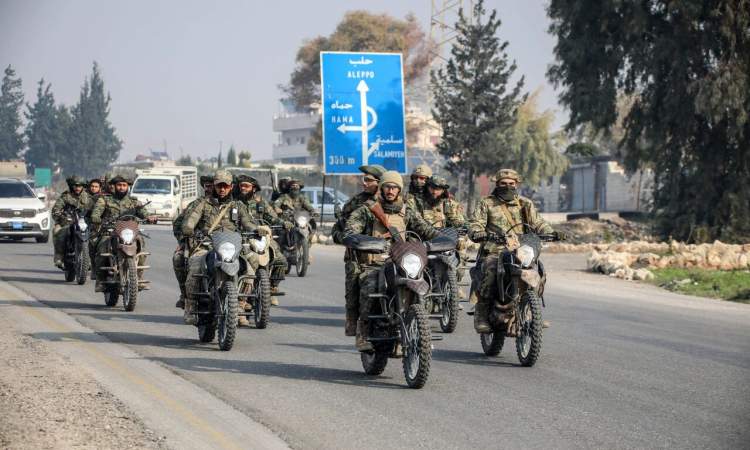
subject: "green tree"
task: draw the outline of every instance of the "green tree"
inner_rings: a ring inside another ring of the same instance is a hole
[[[67,134],[67,150],[65,155],[61,155],[60,164],[66,175],[77,174],[89,177],[100,176],[118,158],[122,143],[109,119],[111,98],[109,94],[105,93],[104,84],[98,64],[94,61],[91,76],[85,80],[80,93],[79,101],[72,109],[72,121]]]
[[[238,155],[239,162],[238,160],[238,162],[239,166],[246,167],[250,166],[251,160],[251,152],[250,152],[246,150],[245,151],[241,151]]]
[[[598,130],[610,127],[618,119],[617,100],[620,95],[632,96],[634,103],[624,119],[624,136],[621,141],[627,150],[624,159],[629,171],[646,165],[654,169],[655,181],[654,209],[658,228],[663,235],[693,241],[718,239],[747,242],[750,237],[750,125],[750,2],[726,0],[700,0],[633,2],[586,0],[552,0],[547,10],[552,22],[549,30],[559,39],[555,48],[556,62],[547,73],[550,80],[562,88],[561,102],[570,109],[569,131],[588,123]]]
[[[233,166],[237,166],[237,155],[234,146],[232,145],[229,150],[228,152],[226,161],[228,166],[233,167]]]
[[[522,176],[525,184],[531,187],[538,186],[541,181],[550,176],[563,174],[568,165],[568,160],[560,151],[564,146],[566,140],[563,133],[551,131],[554,120],[554,114],[552,110],[539,111],[538,100],[540,91],[536,90],[518,108],[515,122],[511,127],[498,130],[496,135],[486,146],[498,156],[492,171],[497,170],[502,165],[507,165],[517,170]]]
[[[38,82],[37,101],[33,106],[27,103],[27,111],[25,115],[27,122],[24,132],[28,148],[24,155],[27,166],[32,173],[35,167],[53,168],[58,164],[60,152],[65,148],[66,131],[64,121],[60,116],[65,113],[60,111],[56,106],[50,83],[45,86],[44,80],[42,79]]]
[[[346,13],[332,34],[326,37],[321,36],[305,41],[298,51],[296,57],[296,66],[292,73],[288,84],[280,87],[283,93],[302,111],[316,110],[320,102],[320,51],[385,52],[398,52],[403,54],[405,83],[408,85],[424,74],[433,57],[432,44],[426,37],[415,16],[409,13],[403,21],[386,14],[375,14],[365,11],[351,11]],[[320,155],[322,151],[322,136],[321,125],[319,122],[317,128],[308,141],[307,150],[313,155]]]
[[[0,95],[0,160],[9,160],[17,158],[24,146],[23,136],[20,130],[22,124],[21,115],[21,111],[24,101],[24,95],[22,89],[22,80],[16,76],[14,69],[9,64],[4,73]]]
[[[488,18],[482,0],[474,4],[473,19],[467,18],[461,9],[456,27],[457,35],[450,57],[445,67],[433,72],[431,78],[435,106],[432,113],[437,123],[442,127],[443,135],[436,148],[447,161],[446,168],[456,176],[463,176],[469,186],[469,206],[474,204],[474,177],[488,173],[514,158],[511,149],[499,147],[496,141],[497,135],[506,135],[516,122],[517,109],[524,99],[521,93],[523,78],[512,86],[510,79],[517,68],[515,62],[510,62],[506,50],[508,42],[501,42],[496,33],[501,24],[494,9]]]

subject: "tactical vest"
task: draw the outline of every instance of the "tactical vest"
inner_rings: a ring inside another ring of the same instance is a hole
[[[385,216],[388,221],[388,225],[400,234],[403,239],[406,228],[406,223],[405,219],[406,213],[406,205],[404,205],[398,213],[391,213],[385,212]],[[393,237],[388,229],[375,216],[374,219],[372,236],[386,239],[393,239]],[[367,264],[383,264],[388,257],[388,253],[384,253],[380,254],[365,254],[365,259],[367,260]],[[361,258],[358,260],[362,261],[364,259]]]
[[[435,207],[430,209],[425,208],[423,212],[423,218],[430,224],[437,228],[444,228],[446,224],[445,201],[441,199]]]

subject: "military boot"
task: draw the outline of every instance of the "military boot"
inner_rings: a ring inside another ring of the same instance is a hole
[[[238,326],[249,326],[249,322],[246,316],[242,314],[238,314]],[[242,300],[238,302],[240,311],[244,313],[246,305],[246,300]]]
[[[94,292],[104,292],[104,286],[101,280],[96,280]]]
[[[193,300],[186,296],[185,301],[183,319],[184,319],[184,323],[189,325],[193,325],[197,324],[198,320],[197,315],[193,313],[194,304],[193,306]]]
[[[477,333],[490,333],[492,330],[488,322],[489,306],[488,304],[481,301],[481,298],[479,302],[475,305],[474,324],[474,328]]]
[[[184,309],[185,305],[184,298],[185,297],[181,295],[175,305],[176,308],[179,308]]]
[[[367,324],[364,320],[358,320],[356,330],[356,347],[359,352],[369,352],[374,350],[372,343],[366,340]]]

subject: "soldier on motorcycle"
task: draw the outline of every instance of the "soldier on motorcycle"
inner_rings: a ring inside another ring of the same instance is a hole
[[[540,216],[531,200],[521,196],[517,192],[521,179],[518,173],[512,169],[500,169],[495,176],[496,187],[490,195],[480,200],[470,222],[469,237],[476,242],[483,242],[476,267],[479,273],[472,274],[473,279],[481,272],[478,289],[478,301],[475,309],[474,326],[477,333],[490,333],[492,329],[488,321],[489,309],[493,298],[497,296],[497,281],[495,275],[497,271],[498,258],[503,251],[517,247],[517,235],[524,232],[524,223],[531,227],[532,231],[542,234],[554,234],[559,238],[565,237],[556,231]],[[507,240],[505,245],[494,242],[484,242],[489,233],[501,235],[507,232],[504,236]]]
[[[249,211],[251,215],[266,222],[269,225],[275,225],[282,226],[288,230],[295,226],[292,222],[281,219],[276,213],[272,205],[263,198],[259,191],[260,186],[257,180],[249,175],[238,175],[239,193],[236,199],[240,201]],[[274,258],[272,262],[271,285],[272,293],[278,293],[278,284],[284,279],[287,268],[287,262],[279,245],[274,239],[270,239],[270,246],[273,248]],[[272,305],[278,306],[278,300],[274,295],[271,302]]]
[[[63,269],[63,256],[65,252],[65,246],[68,236],[70,222],[69,218],[64,212],[66,206],[87,211],[91,206],[92,199],[84,189],[86,183],[82,177],[74,176],[66,179],[68,186],[68,190],[62,193],[55,203],[51,211],[51,215],[55,222],[53,229],[54,257],[54,265]]]
[[[111,196],[103,196],[98,199],[92,211],[91,218],[92,223],[99,229],[98,241],[96,245],[96,255],[94,259],[93,269],[96,279],[95,292],[103,292],[104,287],[103,282],[106,277],[97,269],[107,262],[107,257],[101,255],[105,253],[110,253],[110,240],[108,236],[104,236],[101,228],[101,224],[111,220],[114,220],[126,211],[142,219],[146,219],[155,223],[157,217],[148,215],[146,208],[138,201],[132,198],[128,194],[129,186],[130,182],[121,176],[115,176],[109,182],[115,188]],[[143,261],[139,261],[139,265],[143,265]]]
[[[271,197],[271,202],[275,202],[281,195],[288,193],[288,184],[291,179],[290,177],[283,177],[279,179],[277,189],[273,193]]]
[[[184,308],[185,288],[185,283],[187,275],[185,255],[186,246],[182,234],[182,226],[185,217],[198,203],[200,199],[195,199],[173,220],[173,234],[178,242],[178,246],[173,254],[172,260],[174,273],[177,280],[180,291],[180,296],[174,307]],[[210,197],[213,193],[213,175],[201,175],[200,182],[204,192],[204,197]]]
[[[311,215],[315,212],[307,197],[301,193],[302,183],[300,180],[292,179],[288,183],[288,192],[281,195],[273,202],[277,212],[282,214],[288,211],[294,212],[295,211],[301,209],[308,211]]]
[[[342,244],[346,222],[354,211],[365,205],[369,206],[375,203],[380,177],[387,171],[384,167],[377,165],[366,165],[358,168],[364,175],[362,179],[363,191],[347,201],[342,208],[332,229],[332,239],[338,244]],[[359,316],[359,268],[353,250],[347,249],[344,256],[345,268],[345,297],[346,311],[345,336],[356,336],[357,320]]]
[[[182,236],[186,238],[192,238],[196,231],[200,231],[205,235],[209,235],[215,231],[252,231],[258,228],[247,209],[237,201],[233,199],[231,194],[233,186],[231,173],[225,170],[218,170],[214,175],[214,191],[212,196],[199,199],[198,203],[186,214],[182,227]],[[187,279],[191,279],[194,275],[202,273],[202,256],[206,254],[206,250],[197,245],[191,245],[191,250]],[[186,292],[184,314],[185,323],[192,325],[197,324],[197,318],[193,312],[195,304],[195,299],[191,297],[190,292]]]
[[[402,198],[403,182],[400,173],[393,171],[387,171],[381,177],[379,187],[379,194],[371,205],[365,205],[354,211],[347,222],[344,234],[363,234],[391,240],[404,239],[404,232],[408,230],[415,232],[425,239],[431,239],[439,232],[426,222],[415,212],[411,208],[407,208]],[[361,352],[371,352],[374,346],[366,340],[367,319],[371,306],[371,299],[368,295],[377,291],[378,275],[379,269],[385,261],[386,254],[374,255],[359,252],[355,255],[359,268],[359,316],[356,329],[356,347]]]
[[[416,167],[412,173],[410,178],[409,191],[405,197],[407,206],[413,209],[418,209],[425,193],[427,180],[433,175],[432,169],[427,164],[421,164]]]

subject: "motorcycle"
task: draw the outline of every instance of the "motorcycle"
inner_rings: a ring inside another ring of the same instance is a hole
[[[107,280],[103,281],[105,285],[104,294],[105,305],[112,307],[116,305],[122,295],[124,310],[129,312],[135,309],[140,291],[149,289],[149,281],[142,278],[144,270],[151,267],[147,265],[140,265],[150,253],[145,251],[145,243],[143,238],[148,236],[140,230],[139,225],[142,220],[126,211],[103,228],[103,239],[110,239],[110,252],[100,254],[109,259],[108,265],[97,269],[107,273]]]
[[[251,311],[239,311],[239,315],[253,316],[256,328],[265,329],[268,325],[271,306],[271,295],[270,264],[273,259],[273,249],[269,244],[269,239],[267,235],[262,235],[257,231],[242,233],[244,254],[242,259],[247,267],[238,280],[238,298],[246,300],[251,308]]]
[[[433,239],[428,255],[428,263],[426,271],[426,278],[430,285],[430,291],[425,297],[424,302],[425,310],[429,313],[431,318],[438,318],[441,329],[444,333],[452,333],[457,327],[459,311],[459,286],[457,278],[460,262],[460,258],[456,246],[458,239],[459,231],[452,228],[446,228],[441,231],[442,237],[437,244]]]
[[[218,333],[218,346],[223,351],[229,351],[233,346],[236,335],[238,312],[238,275],[243,274],[246,269],[244,261],[240,256],[243,246],[241,233],[230,231],[217,231],[208,236],[196,235],[196,243],[209,251],[199,261],[203,269],[188,279],[186,285],[187,295],[195,299],[194,313],[198,316],[197,326],[200,342],[207,343],[212,342]]]
[[[432,336],[428,316],[423,304],[425,296],[429,293],[429,283],[423,278],[429,251],[441,248],[441,237],[424,243],[408,241],[400,239],[390,244],[385,239],[364,235],[351,235],[344,238],[344,244],[349,248],[362,252],[373,254],[388,254],[385,264],[378,271],[378,291],[369,295],[374,301],[368,319],[367,340],[373,344],[374,349],[370,352],[361,352],[361,361],[365,372],[369,375],[380,375],[384,370],[390,357],[402,357],[403,372],[408,386],[417,389],[422,388],[428,380],[432,355],[432,341],[441,339]],[[403,352],[402,356],[398,350],[399,344]]]
[[[283,252],[288,262],[287,271],[287,275],[290,271],[293,264],[298,277],[304,277],[307,272],[309,264],[309,249],[311,237],[315,230],[315,222],[308,211],[304,210],[297,210],[292,215],[288,213],[294,224],[294,228],[284,232],[283,237],[279,242]]]
[[[75,280],[77,284],[82,285],[86,283],[91,264],[88,243],[90,236],[89,226],[85,219],[85,212],[74,207],[67,205],[64,210],[70,222],[65,248],[63,267],[66,282],[70,282]]]
[[[555,235],[536,234],[532,232],[518,235],[517,240],[509,245],[508,233],[518,226],[523,225],[528,231],[532,228],[527,224],[518,224],[501,234],[489,233],[485,240],[508,246],[510,250],[504,250],[499,256],[496,275],[498,292],[504,295],[496,297],[490,306],[489,321],[493,331],[489,333],[481,333],[480,338],[483,351],[488,356],[497,356],[503,348],[505,337],[512,337],[516,339],[516,353],[521,364],[527,367],[534,366],[541,352],[543,327],[542,312],[544,305],[544,288],[546,281],[546,273],[540,257],[543,242],[550,242],[558,240]]]

